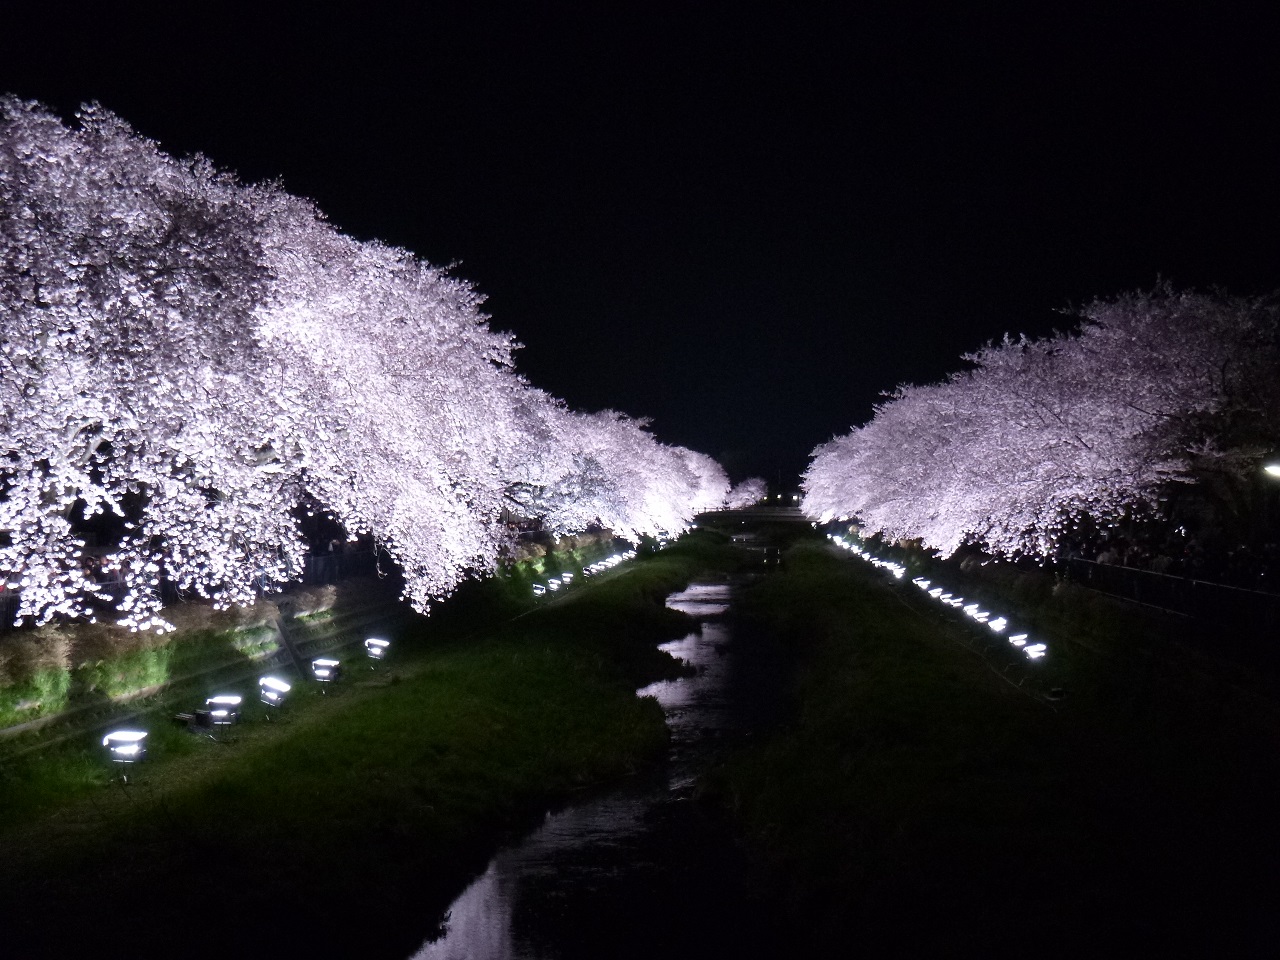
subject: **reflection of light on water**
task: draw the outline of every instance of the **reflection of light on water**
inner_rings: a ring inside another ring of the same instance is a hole
[[[444,933],[437,941],[425,943],[410,960],[515,960],[558,955],[529,942],[528,920],[517,919],[518,908],[529,911],[529,884],[589,888],[626,869],[628,847],[646,828],[645,821],[654,804],[692,786],[696,780],[698,744],[709,731],[732,725],[727,696],[729,629],[724,622],[703,622],[701,631],[661,645],[661,649],[697,668],[695,677],[653,683],[636,692],[638,696],[654,696],[665,711],[672,735],[666,789],[657,799],[651,793],[623,790],[550,815],[542,826],[523,841],[496,854],[483,874],[470,884],[450,907]],[[698,617],[716,617],[728,610],[730,591],[727,584],[695,585],[669,598],[666,605]]]
[[[616,872],[618,854],[605,852],[619,848],[621,842],[643,829],[643,820],[653,798],[624,794],[606,797],[549,815],[544,824],[518,845],[498,851],[483,874],[471,883],[450,907],[441,938],[425,944],[409,960],[529,960],[542,956],[556,956],[537,949],[517,933],[516,911],[521,902],[522,886],[532,882],[554,883],[562,877],[566,852],[582,849],[593,850],[601,859],[596,868],[607,876]],[[574,879],[591,885],[591,864],[576,863]]]
[[[718,687],[722,680],[723,653],[729,640],[729,631],[722,623],[703,623],[700,632],[660,645],[660,649],[697,669],[697,677],[655,682],[637,691],[637,696],[654,696],[668,715],[668,724],[678,736],[683,707],[708,698],[708,688]],[[670,608],[701,617],[717,616],[728,611],[731,587],[727,584],[695,584],[667,598],[666,605]]]
[[[411,960],[475,960],[480,957],[489,960],[513,960],[516,956],[512,935],[511,921],[513,902],[510,889],[516,880],[503,874],[496,861],[491,863],[485,873],[471,884],[451,905],[445,927],[445,934],[437,941],[426,943]]]
[[[666,602],[666,607],[697,617],[708,617],[721,615],[728,610],[730,592],[728,584],[693,584],[685,590],[670,596]]]

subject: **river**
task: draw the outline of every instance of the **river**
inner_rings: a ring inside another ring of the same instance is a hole
[[[781,662],[777,652],[736,640],[723,617],[731,601],[731,585],[703,583],[671,596],[667,605],[699,618],[701,629],[662,647],[697,668],[696,676],[649,685],[636,693],[655,697],[665,710],[671,735],[667,758],[659,769],[591,799],[548,814],[543,824],[520,842],[501,850],[450,906],[440,934],[439,926],[411,960],[558,960],[562,958],[687,957],[762,957],[782,954],[786,941],[771,905],[756,893],[749,866],[723,828],[692,796],[699,776],[776,716],[780,701]]]

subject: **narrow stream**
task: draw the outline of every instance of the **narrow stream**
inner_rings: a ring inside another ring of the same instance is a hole
[[[442,936],[426,942],[411,960],[548,960],[562,958],[776,956],[784,941],[771,909],[750,894],[747,867],[728,835],[690,799],[698,776],[728,750],[775,716],[780,694],[780,663],[768,650],[744,651],[720,617],[729,608],[731,589],[728,584],[696,584],[668,598],[667,605],[700,618],[701,630],[662,647],[698,669],[696,677],[653,684],[637,692],[657,699],[665,711],[672,736],[666,764],[650,776],[547,816],[542,826],[518,844],[499,851],[485,871],[450,905]]]

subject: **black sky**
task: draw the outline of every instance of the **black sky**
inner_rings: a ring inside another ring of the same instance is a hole
[[[1258,294],[1280,287],[1280,57],[1266,16],[1171,14],[1166,5],[1044,6],[953,12],[958,5],[668,5],[523,5],[523,13],[428,4],[394,17],[367,3],[324,14],[317,5],[270,12],[210,3],[191,10],[42,5],[37,12],[11,11],[0,42],[0,91],[39,100],[68,117],[80,102],[97,99],[173,154],[202,153],[248,180],[274,178],[315,201],[347,232],[404,246],[437,263],[449,263],[486,293],[493,322],[525,343],[519,365],[534,383],[585,409],[614,408],[652,418],[659,437],[716,455],[733,472],[793,480],[813,446],[867,418],[880,393],[903,381],[931,381],[960,366],[959,354],[1007,332],[1041,335],[1071,322],[1057,310],[1157,280]]]

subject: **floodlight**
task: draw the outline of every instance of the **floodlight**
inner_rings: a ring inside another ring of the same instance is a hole
[[[371,659],[380,660],[385,658],[389,650],[390,642],[384,639],[376,638],[369,638],[364,641],[364,645],[367,654]]]
[[[147,731],[127,730],[117,730],[108,733],[103,739],[103,746],[108,750],[108,754],[111,760],[117,763],[126,764],[137,762],[144,758],[146,754],[146,747],[145,740],[148,735]]]
[[[572,582],[574,576],[572,572],[566,572],[561,575],[561,579],[566,585]]]
[[[1019,647],[1025,646],[1028,636],[1026,633],[1009,636],[1009,642],[1013,645]]]
[[[321,683],[329,683],[337,680],[341,672],[340,661],[330,658],[315,658],[311,664],[314,678]]]
[[[536,583],[532,585],[532,591],[535,596],[538,597],[545,595],[548,589],[544,585]]]
[[[1276,463],[1270,463],[1264,466],[1264,471],[1271,476],[1276,477],[1280,477],[1280,462]]]
[[[239,695],[225,694],[208,698],[205,702],[205,706],[212,724],[216,726],[234,725],[240,718],[240,706],[243,698]]]
[[[1042,643],[1037,643],[1025,647],[1024,652],[1030,659],[1037,659],[1046,655],[1046,645]]]
[[[562,585],[561,581],[557,578],[552,578],[548,580],[547,585],[548,589],[554,592],[558,590]]]
[[[291,689],[291,685],[273,676],[264,676],[259,679],[260,701],[268,706],[275,707],[281,706]]]
[[[992,620],[987,624],[993,631],[998,633],[1003,632],[1009,622],[1003,617],[997,617],[996,619]]]

